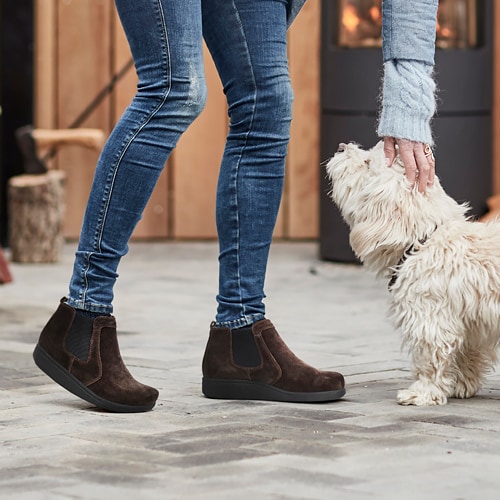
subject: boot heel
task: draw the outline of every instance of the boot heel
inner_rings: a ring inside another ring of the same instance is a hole
[[[37,344],[33,353],[33,357],[36,365],[47,375],[58,384],[73,394],[92,404],[97,405],[97,398],[75,377],[66,370],[49,355]]]
[[[266,391],[262,390],[258,385],[250,381],[240,380],[222,380],[202,378],[202,392],[207,398],[220,399],[246,399],[251,400],[266,399],[268,398],[264,397]]]

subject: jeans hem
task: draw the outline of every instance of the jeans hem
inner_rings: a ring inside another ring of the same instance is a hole
[[[68,296],[66,304],[75,309],[83,310],[94,313],[101,313],[104,315],[110,315],[113,311],[113,307],[111,306],[99,304],[90,304],[82,300],[75,300]]]
[[[246,316],[236,320],[227,321],[219,322],[215,321],[215,326],[221,328],[221,327],[226,328],[235,329],[244,327],[249,326],[258,321],[264,320],[265,316],[262,314],[255,314],[253,315]]]

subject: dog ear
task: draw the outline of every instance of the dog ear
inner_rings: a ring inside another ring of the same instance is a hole
[[[377,241],[370,238],[368,234],[372,225],[366,222],[360,223],[354,225],[350,232],[349,239],[350,245],[352,249],[356,255],[363,263],[364,257],[372,253],[377,247]]]
[[[395,175],[387,173],[386,177],[388,182],[376,183],[376,190],[372,185],[364,194],[365,204],[361,196],[355,224],[351,224],[350,241],[351,246],[356,255],[363,261],[377,259],[377,254],[386,256],[390,253],[399,254],[406,248],[414,242],[419,233],[418,227],[420,223],[419,215],[414,204],[414,194],[402,185],[404,181],[402,177],[398,182],[389,182]]]
[[[401,226],[394,219],[394,224],[387,224],[388,221],[380,219],[377,221],[369,221],[356,224],[351,228],[349,239],[351,247],[356,255],[362,261],[375,253],[384,253],[388,251],[392,253],[399,254],[412,243],[412,238],[402,230]]]

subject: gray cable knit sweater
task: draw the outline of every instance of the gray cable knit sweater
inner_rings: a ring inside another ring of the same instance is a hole
[[[433,144],[430,122],[436,110],[435,97],[435,82],[433,78],[433,71],[436,33],[435,29],[438,4],[438,0],[383,0],[383,26],[382,30],[383,40],[384,74],[379,122],[377,132],[380,137],[388,136]]]
[[[382,89],[381,108],[377,132],[380,137],[386,136],[407,139],[424,143],[433,144],[430,122],[435,112],[435,83],[433,76],[438,0],[382,0],[383,18],[383,42],[384,76]],[[304,4],[306,0],[287,0],[289,25]]]

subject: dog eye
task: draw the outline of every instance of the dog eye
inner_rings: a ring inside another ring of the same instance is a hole
[[[347,146],[345,143],[339,143],[338,147],[337,152],[341,153],[345,151]]]

